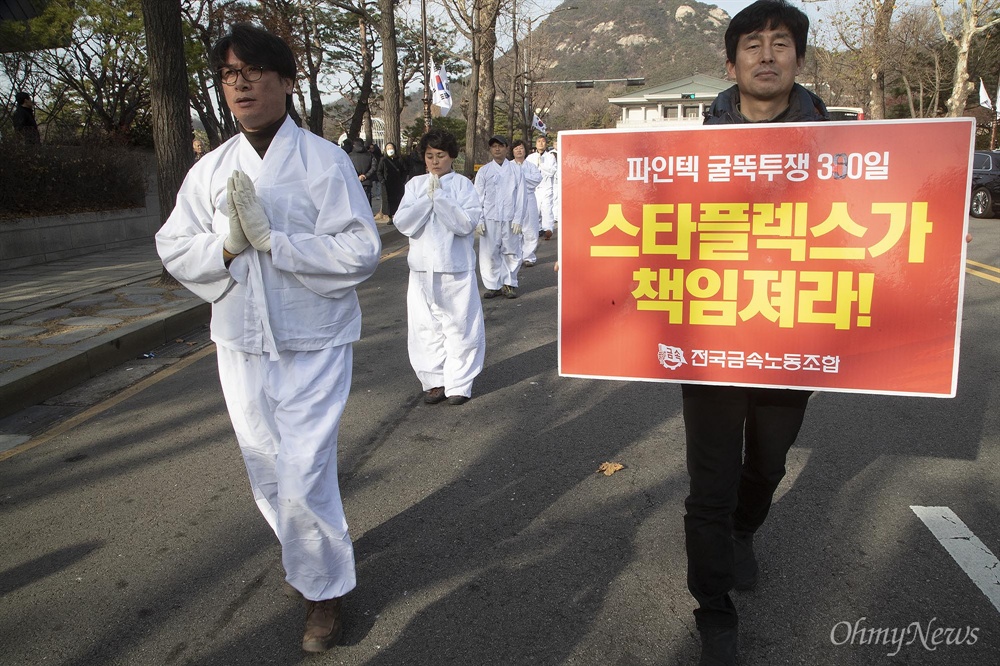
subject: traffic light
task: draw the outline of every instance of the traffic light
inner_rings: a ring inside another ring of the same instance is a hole
[[[682,93],[680,97],[681,97],[682,100],[691,100],[695,99],[695,94],[691,93]]]

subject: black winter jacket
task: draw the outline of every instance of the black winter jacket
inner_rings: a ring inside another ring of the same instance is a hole
[[[793,87],[790,97],[790,104],[787,110],[771,122],[806,122],[830,120],[829,115],[824,103],[819,97],[797,83]],[[739,97],[739,87],[735,85],[719,94],[705,115],[704,125],[737,124],[747,124],[752,122],[744,118],[738,109]]]

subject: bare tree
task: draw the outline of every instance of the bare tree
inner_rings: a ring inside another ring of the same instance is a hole
[[[969,94],[974,90],[975,86],[969,82],[968,61],[973,40],[977,35],[986,31],[1000,23],[1000,16],[996,16],[999,4],[994,0],[959,0],[957,12],[955,16],[955,28],[950,28],[946,17],[939,0],[930,0],[938,19],[941,33],[947,41],[955,47],[956,55],[952,92],[947,102],[947,117],[960,117],[966,109]]]

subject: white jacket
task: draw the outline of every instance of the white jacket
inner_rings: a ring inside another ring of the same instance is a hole
[[[375,272],[382,246],[368,201],[346,154],[333,144],[302,129],[287,118],[268,148],[263,161],[241,133],[195,163],[181,186],[173,212],[156,236],[157,249],[168,271],[194,293],[213,304],[211,337],[218,345],[249,353],[316,350],[354,342],[360,337],[361,313],[355,288]],[[271,225],[271,253],[262,253],[248,247],[226,267],[223,258],[223,241],[228,235],[227,179],[238,168],[254,181],[257,194]]]
[[[442,273],[474,272],[476,264],[473,232],[480,221],[481,209],[479,198],[471,181],[462,175],[451,172],[440,178],[440,189],[436,190],[432,200],[428,195],[427,189],[430,176],[425,174],[411,179],[406,184],[403,197],[393,220],[397,229],[409,239],[408,265],[411,270]]]
[[[507,222],[516,221],[520,223],[524,214],[524,189],[522,185],[522,171],[516,163],[505,159],[502,165],[492,159],[479,169],[475,179],[475,188],[479,195],[482,206],[482,215],[484,220]]]

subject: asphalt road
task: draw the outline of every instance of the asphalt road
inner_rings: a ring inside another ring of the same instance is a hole
[[[366,331],[355,349],[355,382],[339,440],[341,486],[356,548],[359,587],[346,598],[344,645],[315,658],[299,652],[302,608],[282,595],[278,543],[254,506],[220,393],[211,346],[205,346],[110,400],[95,387],[93,407],[36,438],[38,445],[0,463],[0,664],[129,664],[603,665],[694,664],[699,650],[686,586],[682,520],[686,483],[679,390],[677,386],[558,378],[556,366],[556,242],[541,243],[539,266],[523,271],[520,298],[485,301],[488,337],[487,366],[466,406],[424,405],[407,359],[405,340],[406,265],[403,239],[393,235],[377,275],[360,290]],[[1000,553],[998,508],[1000,329],[1000,220],[974,221],[969,256],[987,277],[967,276],[958,398],[950,400],[816,393],[769,520],[757,538],[763,580],[755,592],[738,594],[743,665],[1000,664],[1000,612],[910,507],[948,507],[992,553]],[[853,629],[917,630],[928,639],[896,646]],[[611,477],[595,473],[605,460],[625,465]],[[934,628],[961,629],[935,645]]]

